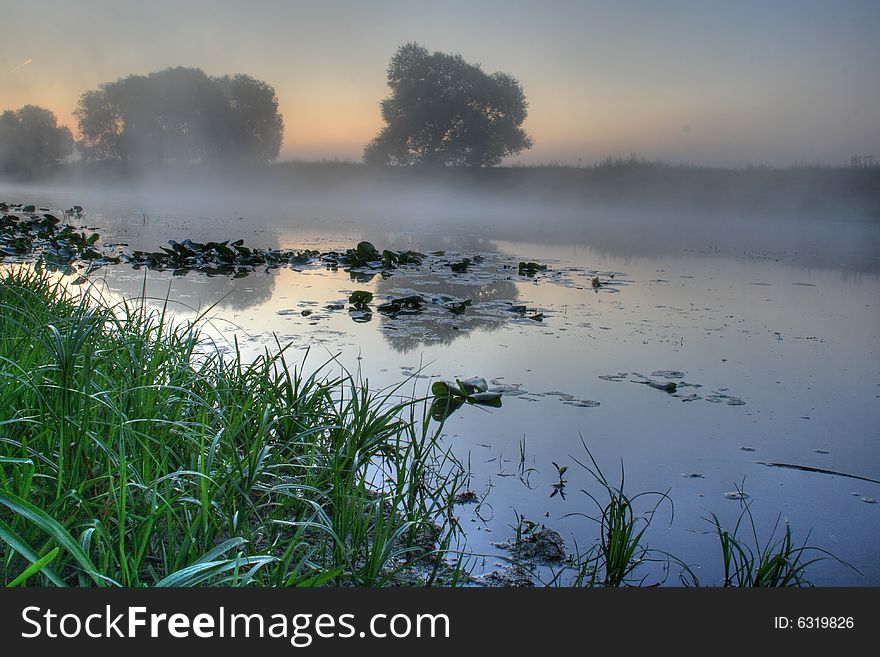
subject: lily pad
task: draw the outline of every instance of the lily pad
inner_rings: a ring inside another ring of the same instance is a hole
[[[436,421],[443,422],[465,403],[464,398],[448,397],[435,397],[430,408],[430,416]]]
[[[533,277],[540,271],[544,271],[548,269],[547,265],[539,264],[535,262],[520,262],[518,266],[518,275],[523,276]]]
[[[498,407],[502,407],[502,397],[501,393],[495,392],[477,392],[469,395],[466,399],[470,402],[483,405]]]
[[[435,398],[431,410],[432,416],[436,419],[447,417],[465,403],[497,407],[502,407],[502,393],[494,391],[488,391],[489,386],[486,380],[480,377],[474,377],[466,380],[456,379],[455,381],[441,380],[436,381],[432,384],[431,391]]]
[[[374,297],[372,293],[368,291],[356,290],[349,295],[349,301],[357,310],[365,310],[367,307]]]

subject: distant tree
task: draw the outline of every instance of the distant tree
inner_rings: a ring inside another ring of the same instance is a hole
[[[264,82],[242,74],[216,79],[223,94],[227,110],[225,114],[226,122],[220,136],[225,137],[225,144],[220,155],[243,157],[259,160],[272,160],[278,157],[282,143],[283,131],[283,121],[278,109],[278,104],[274,88]]]
[[[33,105],[26,105],[16,111],[8,110],[0,114],[0,171],[7,175],[28,177],[54,166],[73,153],[73,140],[70,130],[63,126],[58,126],[56,116],[49,110]]]
[[[82,94],[74,115],[78,122],[83,156],[88,159],[115,159],[148,163],[211,161],[223,158],[267,161],[277,158],[282,143],[283,125],[274,88],[266,83],[244,75],[212,77],[197,69],[178,67],[149,74],[129,76]]]
[[[498,72],[488,75],[477,65],[468,63],[459,55],[436,52],[432,54],[418,43],[409,43],[400,47],[391,60],[387,74],[391,94],[381,102],[382,117],[386,125],[365,148],[364,159],[367,163],[406,165],[421,164],[462,165],[476,167],[497,165],[506,157],[531,147],[534,140],[520,127],[527,116],[527,103],[521,84],[510,75]]]

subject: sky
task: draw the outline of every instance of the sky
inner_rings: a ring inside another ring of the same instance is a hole
[[[386,67],[398,46],[414,40],[433,51],[456,52],[490,72],[505,71],[521,81],[530,105],[525,127],[536,145],[509,163],[592,163],[607,157],[634,154],[648,160],[725,166],[848,163],[851,155],[880,155],[880,0],[665,1],[481,0],[309,0],[191,0],[136,2],[129,0],[0,0],[4,46],[0,51],[0,110],[35,104],[50,109],[76,133],[72,112],[81,93],[133,73],[146,73],[180,65],[200,68],[210,75],[246,73],[274,85],[286,126],[281,159],[360,158],[363,147],[382,127],[378,102],[387,94]]]

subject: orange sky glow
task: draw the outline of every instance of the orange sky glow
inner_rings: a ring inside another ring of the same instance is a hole
[[[0,110],[33,103],[50,109],[75,132],[73,112],[80,94],[110,80],[179,65],[197,67],[212,75],[246,72],[275,86],[286,127],[281,159],[360,159],[363,147],[382,126],[378,103],[387,92],[384,72],[391,55],[400,44],[413,39],[432,49],[459,53],[488,71],[503,70],[520,79],[531,106],[525,126],[536,146],[511,161],[526,163],[588,163],[633,152],[647,159],[730,166],[752,164],[843,163],[854,153],[880,152],[880,86],[878,82],[880,3],[857,0],[832,4],[808,1],[768,3],[676,2],[615,4],[558,0],[542,3],[474,2],[404,3],[397,0],[305,2],[202,0],[176,4],[163,0],[148,3],[89,1],[74,3],[34,0],[28,3],[0,0],[4,23],[12,27],[41,23],[41,37],[0,53]],[[458,8],[468,7],[468,22],[460,22]]]

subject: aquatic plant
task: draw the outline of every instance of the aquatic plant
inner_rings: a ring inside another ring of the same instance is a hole
[[[645,584],[647,575],[637,575],[637,569],[646,562],[669,559],[669,555],[650,548],[645,544],[644,537],[659,507],[664,501],[672,504],[667,493],[650,491],[636,494],[631,496],[625,492],[625,472],[621,463],[620,484],[614,485],[606,478],[582,437],[582,443],[591,463],[586,464],[573,457],[574,461],[588,472],[599,485],[604,494],[602,501],[587,490],[581,490],[596,505],[597,515],[577,512],[565,515],[586,517],[599,526],[599,541],[583,552],[577,550],[569,566],[575,570],[570,586],[602,586],[606,587],[641,586]],[[655,503],[646,512],[636,513],[634,505],[639,499],[646,498],[655,498]]]
[[[69,224],[64,224],[51,210],[30,205],[1,203],[0,209],[0,259],[16,262],[39,259],[52,268],[67,272],[75,261],[87,262],[91,267],[120,262],[119,256],[101,252],[96,245],[100,238],[98,233],[86,233]]]
[[[489,392],[487,380],[477,377],[465,380],[457,379],[453,381],[439,380],[434,382],[431,387],[431,391],[434,397],[431,413],[434,419],[440,421],[444,420],[465,403],[497,407],[502,407],[502,394],[498,392]]]
[[[394,298],[389,301],[378,306],[377,310],[381,313],[392,316],[396,316],[400,314],[417,314],[422,311],[422,306],[426,301],[421,295],[411,295],[406,297]]]
[[[755,521],[751,509],[752,501],[747,498],[740,484],[737,489],[742,509],[732,531],[723,528],[717,516],[713,513],[709,519],[718,538],[723,564],[723,586],[750,587],[792,587],[813,586],[806,574],[807,568],[813,564],[826,559],[832,559],[857,572],[854,567],[825,550],[808,544],[809,533],[801,545],[794,544],[790,525],[786,521],[781,536],[777,538],[781,516],[777,516],[776,521],[766,541],[762,542],[759,538]],[[692,571],[688,570],[684,572],[684,582],[691,585],[700,585]],[[752,540],[751,544],[739,536],[742,529],[748,531]]]
[[[518,267],[518,275],[523,276],[533,277],[540,271],[544,271],[548,269],[547,265],[539,264],[535,262],[524,262],[520,261]]]
[[[354,308],[362,311],[367,309],[368,305],[372,302],[374,295],[368,291],[359,290],[352,292],[348,299]]]
[[[673,507],[668,492],[644,492],[632,495],[625,492],[625,476],[622,464],[620,485],[612,485],[602,472],[592,454],[582,439],[591,464],[585,464],[571,457],[594,477],[604,492],[601,500],[588,491],[582,490],[596,505],[598,514],[571,513],[566,516],[582,516],[599,525],[599,537],[597,542],[583,549],[575,545],[573,554],[563,566],[554,572],[547,584],[555,586],[596,587],[645,586],[649,575],[639,573],[641,567],[653,562],[662,566],[663,577],[651,585],[663,584],[672,567],[679,568],[679,580],[685,586],[698,587],[703,585],[690,565],[678,557],[667,552],[649,547],[644,538],[660,505],[666,501]],[[854,567],[826,550],[808,544],[809,534],[801,545],[795,544],[790,527],[786,521],[781,537],[779,531],[780,516],[776,521],[766,541],[760,542],[750,502],[741,486],[736,486],[742,509],[733,530],[726,530],[714,513],[709,519],[720,542],[723,578],[720,584],[725,587],[794,587],[813,586],[807,575],[808,568],[822,560],[831,559],[856,572]],[[641,513],[635,512],[635,503],[642,497],[654,497],[656,502]],[[739,535],[747,529],[753,542],[748,542]],[[554,463],[561,480],[563,469]]]
[[[354,268],[391,269],[405,265],[420,265],[425,255],[414,251],[397,251],[385,250],[381,252],[369,241],[360,241],[353,250],[348,248],[344,253],[331,252],[323,255],[325,262],[341,264]]]

